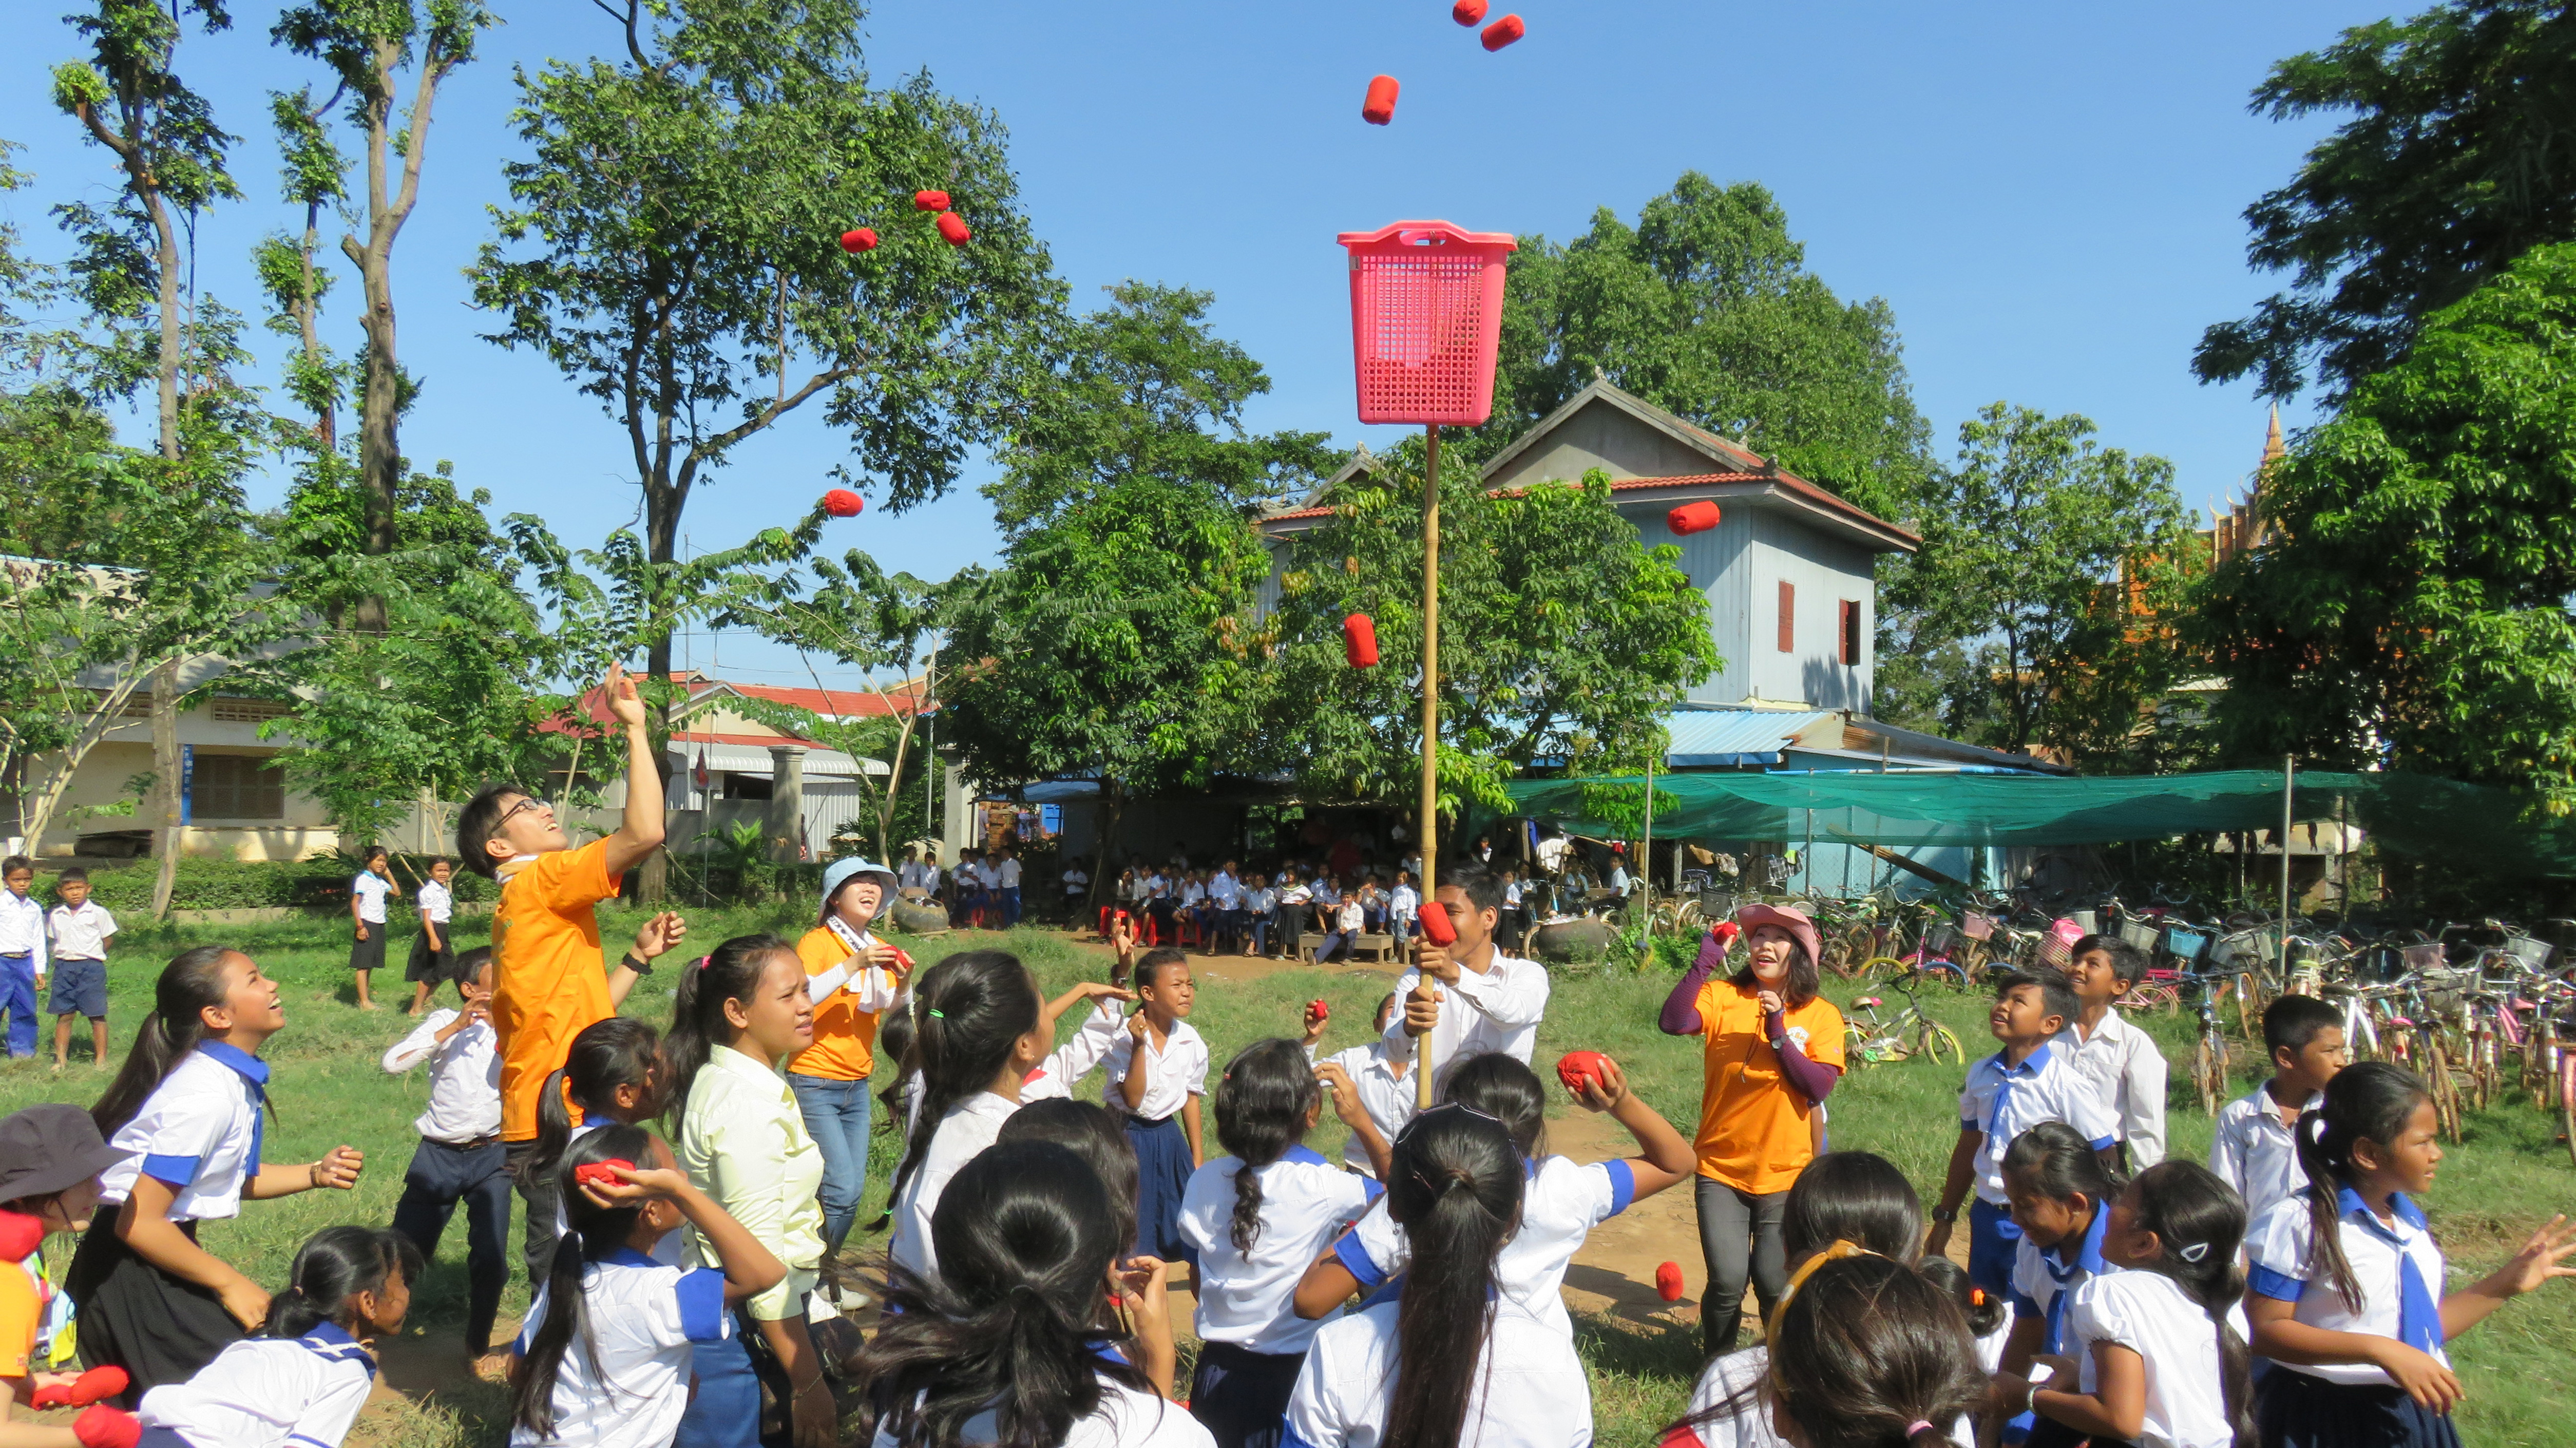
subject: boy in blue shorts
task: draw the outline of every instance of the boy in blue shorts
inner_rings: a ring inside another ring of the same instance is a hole
[[[61,1072],[67,1063],[74,1014],[87,1016],[92,1030],[94,1069],[108,1065],[107,989],[106,954],[118,924],[107,910],[89,898],[91,887],[85,869],[65,868],[57,878],[56,893],[60,902],[48,915],[48,932],[54,960],[50,1007],[56,1017],[54,1070]]]
[[[2115,1175],[2119,1170],[2117,1121],[2093,1085],[2049,1044],[2075,1017],[2080,1006],[2065,972],[2041,966],[2007,973],[1999,979],[1988,1026],[2003,1049],[1971,1065],[1960,1098],[1960,1129],[1925,1249],[1926,1256],[1944,1255],[1962,1203],[1974,1188],[1968,1270],[1972,1282],[1999,1299],[2008,1295],[2020,1232],[2011,1219],[2001,1169],[2004,1153],[2017,1136],[2043,1121],[2061,1121],[2077,1129]]]

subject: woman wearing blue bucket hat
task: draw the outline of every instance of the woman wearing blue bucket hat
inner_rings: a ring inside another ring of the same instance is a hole
[[[787,1078],[808,1131],[823,1151],[824,1173],[820,1190],[826,1248],[836,1252],[854,1223],[865,1186],[871,1116],[869,1081],[875,1067],[874,1048],[882,1013],[897,1002],[914,963],[904,952],[880,940],[870,929],[896,895],[896,878],[886,867],[863,859],[832,862],[824,871],[818,925],[799,940],[796,950],[808,973],[814,1009],[812,1045],[789,1060]]]

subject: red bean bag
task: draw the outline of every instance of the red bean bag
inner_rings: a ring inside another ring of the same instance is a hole
[[[1718,526],[1721,520],[1721,509],[1712,501],[1703,500],[1674,507],[1667,513],[1668,528],[1677,535],[1686,535],[1709,530]]]
[[[1498,51],[1524,37],[1526,26],[1518,14],[1508,14],[1500,20],[1485,28],[1481,37],[1483,48],[1490,52]]]
[[[1382,74],[1374,77],[1368,85],[1362,110],[1363,119],[1370,124],[1382,126],[1390,124],[1397,102],[1400,86],[1396,78]]]
[[[836,488],[827,491],[822,500],[823,507],[830,516],[837,518],[848,518],[858,516],[864,509],[864,498],[852,490]]]
[[[1360,668],[1373,667],[1379,663],[1379,651],[1372,620],[1368,615],[1355,613],[1345,617],[1344,628],[1347,660],[1350,666]]]
[[[856,253],[872,250],[878,245],[878,236],[872,228],[862,227],[841,234],[840,244],[846,252]]]
[[[952,246],[964,246],[971,238],[972,232],[962,218],[953,212],[942,212],[936,219],[935,224],[938,231]]]

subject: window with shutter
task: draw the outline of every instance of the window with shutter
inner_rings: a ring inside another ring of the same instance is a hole
[[[1794,635],[1795,588],[1794,583],[1784,580],[1778,583],[1778,606],[1777,647],[1779,652],[1790,653],[1795,650]]]
[[[1846,666],[1858,666],[1862,661],[1862,645],[1861,630],[1862,606],[1858,600],[1843,600],[1840,604],[1840,662]]]

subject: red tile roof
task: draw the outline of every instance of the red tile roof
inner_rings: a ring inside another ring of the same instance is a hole
[[[1657,489],[1685,488],[1730,484],[1770,483],[1805,501],[1874,528],[1882,529],[1920,545],[1919,535],[1867,512],[1825,489],[1789,473],[1725,472],[1715,473],[1624,479],[1611,483],[1612,493]],[[1329,507],[1314,507],[1264,515],[1257,522],[1266,523],[1327,517],[1336,511]]]

